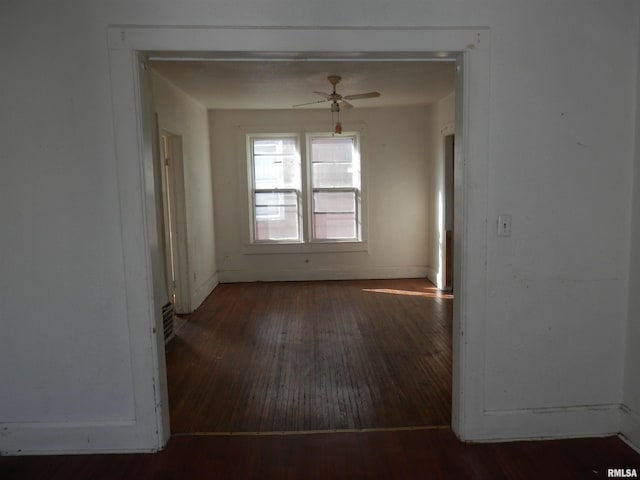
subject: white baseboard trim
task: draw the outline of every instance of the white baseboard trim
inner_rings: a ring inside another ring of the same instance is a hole
[[[191,311],[195,311],[215,288],[219,283],[219,274],[216,272],[210,277],[206,280],[198,287],[194,291],[191,297]]]
[[[620,404],[605,404],[584,406],[496,411],[488,411],[472,426],[465,431],[465,441],[476,442],[495,442],[525,440],[538,440],[560,438],[597,437],[615,435],[619,434],[620,416]]]
[[[142,432],[139,426],[134,420],[129,421],[97,422],[42,422],[0,423],[0,456],[13,455],[42,455],[107,453],[156,452],[161,449],[158,438],[149,438],[148,434]]]
[[[627,444],[640,453],[640,413],[635,411],[626,405],[623,404],[621,407],[620,436]]]
[[[427,279],[437,287],[440,288],[440,286],[438,286],[437,271],[432,267],[426,267],[426,275]]]
[[[238,271],[228,270],[219,272],[219,281],[223,283],[251,282],[262,281],[301,281],[324,280],[350,280],[373,279],[410,278],[426,278],[428,269],[424,266],[409,266],[407,267],[384,267],[368,269],[324,269],[302,270],[271,270],[267,271],[247,270]]]

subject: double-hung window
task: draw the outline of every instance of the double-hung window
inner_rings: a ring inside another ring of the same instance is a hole
[[[312,238],[316,241],[358,241],[360,237],[360,165],[356,135],[332,136],[325,136],[309,135],[308,140],[308,159],[310,167],[310,177],[312,229]]]
[[[253,237],[255,242],[301,242],[301,171],[298,136],[271,136],[269,137],[250,137],[249,142],[251,150],[252,168],[253,226]]]
[[[359,135],[355,133],[348,133],[338,136],[315,134],[306,134],[306,142],[301,143],[299,134],[247,134],[250,170],[249,180],[252,217],[252,229],[251,236],[253,244],[333,243],[362,241],[362,230],[361,213],[362,205]]]

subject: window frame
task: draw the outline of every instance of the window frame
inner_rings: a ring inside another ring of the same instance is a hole
[[[296,244],[304,242],[303,222],[304,220],[304,207],[303,203],[304,179],[302,168],[302,160],[300,135],[296,133],[253,133],[246,135],[246,147],[248,162],[248,173],[249,202],[250,242],[253,244],[262,244],[266,245],[277,244]],[[296,152],[300,166],[300,189],[292,188],[276,188],[270,189],[260,188],[256,188],[255,169],[254,140],[271,139],[275,140],[290,139],[294,139],[296,143]],[[257,214],[256,195],[260,193],[294,193],[297,201],[297,225],[298,235],[297,239],[265,240],[256,239]]]
[[[301,159],[306,166],[307,170],[307,187],[306,191],[308,199],[307,220],[309,236],[308,239],[309,243],[321,243],[325,244],[344,243],[359,243],[363,242],[362,234],[363,230],[362,225],[362,192],[363,188],[362,173],[362,156],[360,142],[360,134],[356,131],[346,131],[339,135],[340,138],[352,138],[355,153],[358,157],[356,161],[359,170],[358,175],[358,187],[313,187],[312,170],[313,161],[311,144],[314,139],[333,138],[337,136],[330,133],[320,132],[306,133],[306,149],[304,159]],[[316,234],[314,226],[314,217],[316,213],[315,206],[315,192],[354,192],[355,237],[341,238],[316,238]]]
[[[368,235],[368,219],[366,161],[361,160],[366,156],[365,148],[366,140],[364,124],[353,124],[342,136],[357,135],[360,160],[359,221],[359,240],[313,240],[310,181],[309,175],[310,163],[307,153],[309,147],[307,138],[314,136],[332,136],[323,125],[318,124],[312,128],[296,126],[238,126],[238,151],[243,153],[244,161],[238,162],[238,172],[245,186],[244,194],[240,195],[239,214],[242,243],[241,252],[245,254],[282,254],[305,253],[369,252]],[[299,218],[300,237],[298,241],[286,240],[255,240],[255,206],[253,198],[254,186],[254,176],[251,139],[256,138],[286,138],[297,138],[298,153],[300,157],[301,179],[301,188]]]

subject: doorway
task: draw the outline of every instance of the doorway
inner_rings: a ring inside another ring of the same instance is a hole
[[[166,378],[162,347],[155,333],[159,308],[154,299],[154,272],[149,257],[155,254],[147,233],[154,206],[146,197],[144,188],[149,186],[148,171],[153,159],[149,154],[151,133],[147,107],[150,97],[140,79],[144,74],[137,57],[144,52],[168,49],[207,52],[214,44],[218,50],[256,58],[273,56],[273,52],[282,52],[283,45],[295,45],[297,56],[318,58],[329,55],[341,55],[346,59],[366,56],[410,59],[420,55],[436,58],[457,58],[459,71],[456,83],[456,163],[462,167],[456,170],[455,188],[456,206],[456,231],[465,233],[454,238],[454,274],[458,288],[453,307],[453,391],[452,428],[463,439],[480,438],[486,417],[484,407],[484,350],[483,333],[486,328],[486,251],[488,146],[489,66],[489,32],[481,28],[457,29],[378,29],[204,28],[149,28],[109,26],[110,71],[113,97],[114,118],[125,266],[126,302],[130,341],[132,374],[136,380],[131,386],[136,408],[135,422],[121,432],[122,441],[136,439],[137,448],[161,448],[169,438]],[[426,45],[430,46],[431,53],[420,54]],[[132,102],[141,105],[142,109],[131,108]],[[140,352],[151,353],[151,362]]]
[[[177,314],[186,314],[191,313],[189,281],[189,269],[187,247],[186,206],[184,184],[183,151],[182,136],[171,132],[158,126],[158,156],[154,169],[161,185],[158,189],[158,205],[162,207],[161,216],[161,247],[163,251],[163,271],[167,297]]]
[[[444,274],[443,291],[453,292],[454,286],[453,272],[454,252],[453,246],[455,233],[454,230],[454,197],[455,157],[455,134],[448,134],[443,137],[444,183],[444,229],[445,235]]]
[[[162,180],[163,230],[164,263],[165,281],[170,302],[174,305],[177,314],[187,314],[191,312],[188,276],[189,267],[188,262],[187,247],[186,206],[184,191],[183,151],[182,136],[162,129],[159,135],[159,161],[156,165]]]
[[[173,151],[179,141],[179,137],[173,136],[166,132],[163,132],[160,137],[160,154],[162,181],[162,188],[164,228],[165,272],[168,296],[175,309],[177,293],[176,294],[177,248],[175,243],[177,240],[176,224],[175,219],[176,214],[175,201],[175,181],[172,171],[172,166],[175,161]]]
[[[386,244],[386,255],[403,249],[407,258],[416,259],[415,265],[424,262],[425,254],[421,235],[436,231],[429,214],[430,205],[425,205],[430,189],[426,179],[436,174],[429,171],[434,169],[436,145],[437,122],[429,120],[432,116],[446,111],[446,118],[453,118],[453,101],[436,109],[436,103],[450,96],[454,88],[455,66],[453,61],[441,62],[416,61],[412,62],[380,62],[362,60],[351,65],[344,62],[318,62],[302,66],[290,61],[215,61],[163,61],[161,53],[156,53],[149,63],[157,83],[161,79],[189,94],[193,91],[196,100],[210,110],[209,115],[210,140],[213,163],[218,172],[231,171],[244,160],[241,149],[234,154],[233,147],[237,126],[252,121],[251,125],[274,124],[295,116],[295,122],[298,128],[313,128],[320,119],[325,120],[325,108],[304,111],[283,109],[282,115],[264,108],[260,102],[266,100],[253,100],[255,110],[263,107],[259,113],[251,110],[247,113],[232,110],[221,120],[222,114],[215,114],[222,101],[232,103],[235,95],[238,102],[248,103],[246,99],[250,92],[257,96],[259,85],[251,85],[249,79],[261,77],[255,73],[268,70],[271,76],[268,80],[260,79],[261,84],[271,83],[275,91],[280,84],[302,85],[302,95],[309,95],[313,87],[306,88],[308,79],[313,75],[322,86],[327,72],[338,71],[348,80],[358,74],[362,82],[368,80],[371,84],[362,83],[359,89],[351,86],[352,91],[362,91],[376,87],[391,70],[397,77],[382,90],[382,96],[389,104],[378,108],[367,114],[366,105],[353,101],[357,107],[347,118],[346,122],[361,122],[377,134],[374,140],[371,135],[365,142],[363,160],[369,181],[368,197],[380,205],[380,199],[389,197],[387,189],[397,190],[403,184],[402,193],[394,195],[396,212],[394,216],[382,215],[372,209],[371,216],[364,214],[369,220],[365,228],[365,237],[376,238],[379,244]],[[254,432],[264,427],[264,420],[244,421],[237,412],[246,412],[246,417],[250,416],[249,409],[232,406],[241,403],[244,390],[253,392],[251,411],[261,413],[267,409],[268,403],[260,403],[259,399],[267,395],[282,399],[287,397],[280,390],[285,389],[298,392],[309,402],[315,401],[314,392],[335,384],[332,379],[322,378],[322,382],[307,391],[291,381],[283,382],[286,386],[264,380],[281,374],[277,368],[261,368],[262,376],[255,375],[256,365],[248,363],[253,357],[255,351],[239,357],[232,363],[245,365],[243,378],[239,379],[231,374],[235,370],[225,362],[232,356],[219,342],[236,345],[239,352],[247,343],[244,331],[232,335],[229,328],[218,334],[214,324],[228,321],[226,310],[244,309],[242,305],[227,301],[228,308],[221,307],[214,301],[205,304],[203,308],[212,312],[208,319],[204,313],[195,314],[193,323],[197,324],[199,335],[211,337],[213,345],[201,342],[198,335],[187,335],[185,328],[181,327],[179,335],[183,334],[171,348],[167,357],[172,427],[173,432],[185,433],[185,428],[207,431],[212,428],[221,428],[228,432],[232,428],[247,428]],[[399,388],[397,394],[406,397],[406,407],[397,406],[392,413],[372,415],[370,411],[356,415],[351,411],[351,421],[340,425],[335,415],[330,419],[319,418],[309,427],[315,430],[353,425],[357,428],[389,427],[395,423],[386,421],[385,417],[401,418],[398,412],[404,410],[406,420],[395,422],[396,426],[428,426],[450,424],[451,398],[451,335],[450,308],[435,314],[435,306],[439,307],[447,301],[441,298],[437,303],[433,291],[425,292],[427,285],[425,281],[421,288],[405,290],[401,287],[378,289],[378,295],[395,298],[395,305],[398,310],[407,312],[405,318],[398,318],[398,331],[413,331],[418,336],[424,333],[413,322],[427,324],[426,330],[440,331],[442,321],[449,325],[442,348],[431,348],[427,347],[433,339],[426,337],[422,339],[425,351],[429,353],[430,360],[425,360],[407,335],[398,334],[392,337],[398,344],[394,347],[380,342],[379,350],[395,349],[399,352],[405,352],[407,363],[414,365],[423,362],[428,364],[428,373],[422,372],[422,380],[406,373],[411,369],[401,367],[403,383],[407,383],[407,377],[416,385],[429,385],[430,389]],[[215,203],[217,207],[216,219],[220,218],[223,223],[217,225],[218,238],[216,244],[233,258],[243,246],[236,241],[231,245],[227,239],[231,237],[243,209],[228,200],[234,197],[234,192],[242,190],[241,180],[230,178],[214,190]],[[395,365],[382,362],[376,370],[380,375],[376,382],[373,376],[367,378],[367,383],[350,382],[354,389],[362,391],[380,392],[380,385],[395,385],[391,374],[383,375],[383,371],[399,371]],[[374,326],[385,321],[376,318],[363,307],[359,315],[367,320],[349,330],[354,333],[353,351],[357,351],[358,339],[374,336],[371,332],[382,332]],[[268,309],[262,312],[264,322],[248,321],[249,314],[262,309],[262,303],[254,300],[255,296],[249,296],[250,310],[244,318],[230,321],[231,326],[239,323],[253,325],[260,324],[250,338],[257,337],[272,315]],[[203,84],[201,78],[207,79],[208,88],[215,92],[230,92],[233,84],[249,84],[246,94],[236,91],[226,94],[224,99],[209,100],[209,93],[205,95],[194,86]],[[391,126],[385,120],[390,111],[405,105],[396,106],[391,100],[397,102],[398,94],[393,92],[401,92],[402,99],[411,98],[415,104],[407,107]],[[221,403],[202,389],[220,390],[220,381],[234,378],[233,383],[237,388],[226,387],[228,401]],[[282,356],[284,364],[290,362],[291,356],[286,353],[296,349],[296,343],[289,333],[284,353],[277,349],[272,355]],[[331,278],[322,267],[321,261],[328,258],[329,254],[312,257],[311,264],[318,262],[316,278]],[[227,418],[235,417],[236,421],[230,424],[220,421],[212,423],[213,413],[195,415],[201,407],[206,412],[220,413]],[[447,411],[446,415],[421,415],[417,412],[410,416],[407,412],[422,404],[426,410]],[[416,304],[418,298],[424,299],[422,309],[433,313],[423,318],[405,304]],[[259,254],[243,255],[243,262],[266,265],[266,256],[259,258]],[[209,352],[205,357],[216,357],[215,365],[203,366],[204,359],[188,356],[195,352]],[[298,422],[288,425],[276,420],[272,428],[292,430],[308,424]],[[388,142],[394,146],[394,155],[379,149],[373,152],[376,142]],[[364,370],[357,362],[362,356],[347,357],[350,367],[344,371]],[[363,255],[356,253],[343,252],[339,256],[343,261],[352,262]],[[197,372],[181,365],[199,364],[198,368],[208,371],[209,377],[198,376]],[[164,112],[169,110],[162,96],[156,95],[157,111]],[[287,294],[296,287],[291,286],[279,295],[295,306],[295,296]],[[318,330],[317,337],[322,337],[322,328],[308,320],[304,329]],[[434,139],[429,145],[430,149],[424,149],[423,135],[428,131]],[[308,357],[303,368],[313,370],[311,365],[323,363]],[[296,321],[284,307],[276,313]],[[346,313],[342,310],[334,312],[336,319],[349,318]],[[381,405],[374,400],[382,395],[372,394],[367,403],[371,405]],[[292,96],[275,104],[288,105],[295,103]],[[426,107],[418,102],[424,98],[433,98],[431,105]],[[194,402],[187,401],[187,397],[207,399],[196,406]],[[393,236],[393,231],[405,231],[404,238]],[[382,411],[394,402],[388,401],[376,409]],[[314,312],[300,313],[300,318],[313,317]],[[409,221],[401,214],[408,211],[413,212]],[[424,81],[438,73],[438,81]],[[390,163],[395,163],[395,172],[387,171]],[[362,270],[365,263],[361,261],[353,267]],[[354,306],[362,296],[354,293]],[[277,275],[273,273],[264,281],[276,279]],[[440,383],[441,389],[431,389],[434,383]],[[244,384],[248,377],[255,377],[255,381]],[[179,376],[181,388],[174,388]],[[366,417],[366,423],[360,423],[359,416]],[[223,104],[224,112],[228,112],[229,104]],[[183,420],[190,413],[194,414],[192,419]],[[326,371],[337,371],[337,368],[327,367]],[[363,363],[370,365],[377,364],[371,360]],[[338,402],[337,398],[329,398],[329,402]],[[224,258],[218,264],[231,262]],[[173,416],[183,418],[179,423]],[[280,327],[283,332],[289,331],[286,327]],[[438,164],[442,161],[438,150]],[[369,256],[376,256],[378,252],[371,252]],[[220,285],[213,296],[218,296]],[[162,92],[163,88],[157,87],[156,91]],[[380,186],[380,180],[384,180],[384,186]],[[418,96],[416,89],[423,95]],[[407,240],[410,236],[416,240]],[[264,393],[263,388],[270,392]]]

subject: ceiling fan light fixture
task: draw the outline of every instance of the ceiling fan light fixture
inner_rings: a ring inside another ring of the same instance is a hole
[[[341,109],[341,105],[345,109],[350,109],[354,107],[348,100],[355,100],[372,98],[376,98],[380,96],[380,92],[370,92],[343,96],[336,92],[336,85],[341,81],[341,77],[337,75],[331,75],[326,78],[332,86],[332,93],[328,94],[323,92],[316,91],[312,92],[320,96],[324,99],[311,102],[293,105],[293,107],[297,107],[309,105],[326,102],[331,102],[330,106],[332,121],[332,128],[333,134],[342,134],[342,127],[339,116]],[[334,124],[334,115],[338,117]]]

